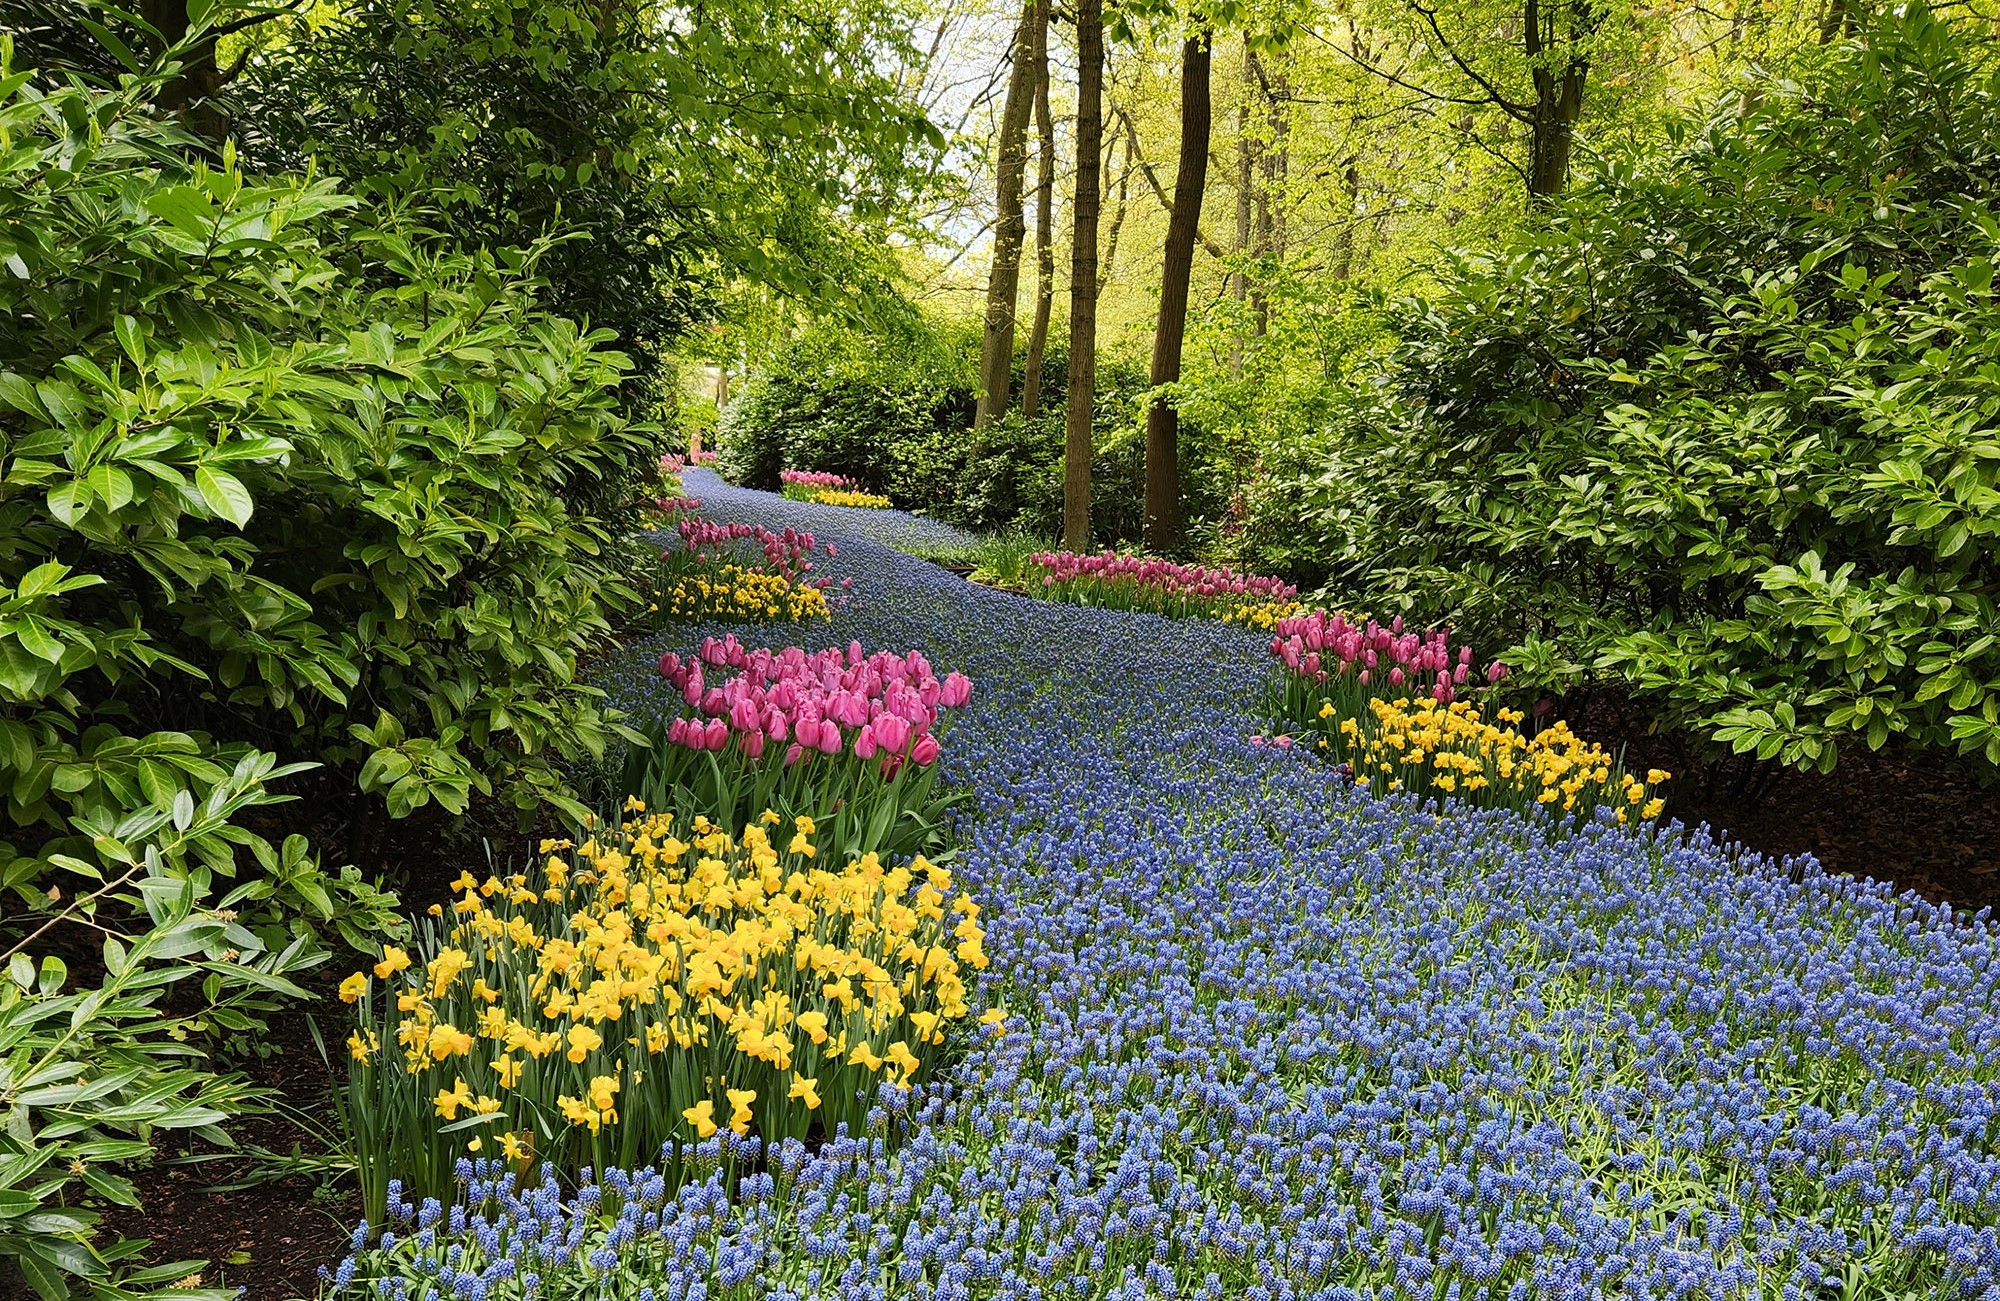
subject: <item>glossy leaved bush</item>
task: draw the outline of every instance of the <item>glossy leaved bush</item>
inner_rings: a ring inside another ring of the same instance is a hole
[[[1524,683],[1560,690],[1608,678],[1642,695],[1663,720],[1764,759],[1828,770],[1843,747],[1903,742],[2000,767],[2000,387],[2000,297],[1995,297],[2000,89],[1981,55],[1917,9],[1827,53],[1796,82],[1758,79],[1706,117],[1683,121],[1666,152],[1594,165],[1544,223],[1487,254],[1452,259],[1427,301],[1406,303],[1383,383],[1355,388],[1302,495],[1315,547],[1339,599],[1412,610],[1499,646]]]
[[[594,753],[608,732],[594,694],[575,681],[576,655],[607,637],[606,605],[624,590],[596,560],[609,526],[565,503],[565,490],[610,475],[646,436],[619,413],[615,390],[626,364],[605,338],[533,306],[536,252],[469,252],[363,212],[330,181],[245,176],[226,150],[219,165],[191,162],[174,130],[146,115],[143,91],[66,90],[40,100],[18,86],[0,111],[13,173],[0,199],[13,240],[0,290],[0,795],[13,826],[0,845],[0,876],[27,890],[49,869],[102,858],[74,822],[206,792],[245,747],[340,767],[371,806],[397,817],[432,802],[459,812],[476,791],[525,810],[563,797],[558,763]]]
[[[576,673],[578,655],[609,640],[608,615],[631,598],[601,553],[613,527],[579,505],[645,451],[651,435],[617,406],[627,361],[596,333],[537,307],[538,248],[486,253],[360,206],[329,179],[247,175],[227,146],[212,157],[151,109],[165,71],[135,72],[113,88],[31,81],[0,34],[0,748],[0,903],[11,982],[0,996],[0,1292],[116,1299],[185,1279],[194,1266],[143,1266],[144,1244],[97,1232],[101,1207],[137,1204],[129,1173],[174,1129],[222,1144],[227,1122],[267,1101],[208,1055],[223,1039],[254,1043],[272,1011],[306,994],[290,977],[322,959],[321,934],[372,946],[400,931],[394,899],[352,868],[325,870],[302,835],[267,840],[269,806],[308,768],[328,769],[333,814],[362,829],[430,804],[457,813],[479,792],[527,813],[548,803],[576,812],[561,765],[598,755],[613,725]],[[64,969],[93,930],[105,936],[100,973]]]

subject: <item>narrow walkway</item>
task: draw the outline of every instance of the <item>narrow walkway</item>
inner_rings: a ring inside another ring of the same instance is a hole
[[[1732,860],[1700,835],[1653,842],[1599,824],[1564,837],[1510,815],[1356,797],[1313,759],[1252,745],[1271,671],[1258,637],[1216,624],[1052,606],[980,588],[880,545],[905,530],[938,528],[899,514],[810,506],[729,488],[704,473],[689,483],[712,517],[805,527],[840,547],[827,569],[853,580],[854,601],[825,629],[752,629],[750,638],[922,650],[976,680],[975,704],[946,733],[946,771],[978,792],[960,870],[987,906],[994,994],[1005,999],[1016,1029],[953,1068],[911,1141],[890,1154],[833,1142],[773,1196],[675,1244],[664,1296],[736,1297],[1773,1297],[1983,1296],[2000,1284],[2000,942],[1991,926],[1803,866]],[[637,649],[613,696],[629,709],[659,698],[651,662],[685,633]]]

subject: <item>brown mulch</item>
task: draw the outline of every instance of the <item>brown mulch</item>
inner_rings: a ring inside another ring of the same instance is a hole
[[[1597,694],[1564,709],[1578,734],[1613,747],[1624,746],[1627,770],[1659,767],[1675,774],[1666,787],[1667,815],[1690,825],[1706,821],[1730,838],[1773,857],[1810,854],[1831,871],[1886,881],[1933,901],[1972,911],[2000,902],[2000,789],[1980,783],[1970,771],[1945,756],[1912,753],[1892,746],[1877,754],[1858,741],[1842,748],[1834,772],[1821,775],[1759,764],[1746,783],[1743,759],[1707,765],[1700,747],[1687,738],[1651,733],[1646,716],[1624,699]],[[1766,784],[1761,799],[1737,789]]]
[[[283,1158],[297,1151],[309,1158],[325,1152],[321,1136],[281,1113],[242,1118],[228,1127],[244,1155],[224,1154],[197,1139],[162,1137],[153,1166],[133,1172],[143,1210],[108,1215],[102,1233],[152,1239],[145,1261],[207,1260],[198,1278],[203,1287],[246,1288],[245,1301],[280,1301],[317,1295],[317,1271],[343,1257],[352,1225],[360,1218],[359,1195],[351,1182],[306,1172],[271,1178],[282,1165],[255,1153],[258,1148]],[[337,1125],[330,1095],[334,1082],[306,1023],[317,1016],[330,1053],[337,1052],[345,1033],[341,1005],[331,997],[332,976],[311,981],[322,1001],[274,1018],[263,1040],[269,1054],[236,1064],[252,1080],[276,1091],[316,1126]]]

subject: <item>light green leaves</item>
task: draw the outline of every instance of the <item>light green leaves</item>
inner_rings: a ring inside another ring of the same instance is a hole
[[[241,527],[247,524],[255,508],[250,492],[241,481],[227,471],[202,463],[195,468],[195,485],[202,499],[215,514]]]

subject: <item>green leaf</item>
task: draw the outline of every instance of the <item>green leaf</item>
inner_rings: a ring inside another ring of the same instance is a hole
[[[229,472],[213,468],[205,463],[196,467],[195,478],[196,486],[202,498],[217,515],[241,527],[247,524],[253,512],[253,501],[247,488]]]
[[[144,333],[135,317],[121,313],[114,319],[114,333],[121,348],[134,365],[144,367],[146,360],[146,353]]]

